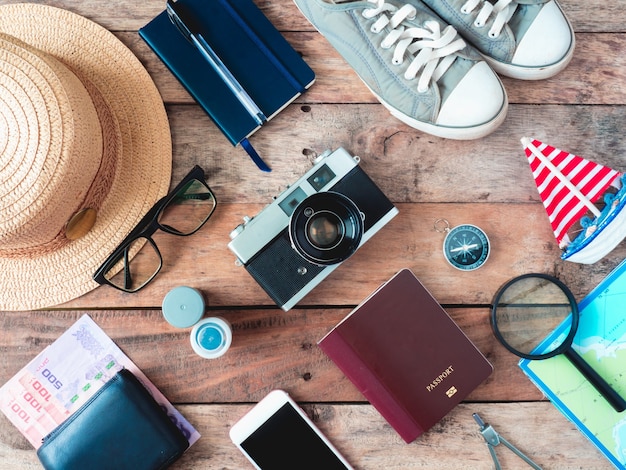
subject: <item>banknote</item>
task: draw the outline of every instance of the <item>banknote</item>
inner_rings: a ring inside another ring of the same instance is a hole
[[[91,397],[112,377],[123,368],[127,369],[135,375],[185,436],[191,445],[199,439],[200,434],[163,395],[145,375],[86,313],[55,341],[47,347],[5,384],[0,389],[0,409],[37,450],[41,444],[42,439],[84,404]]]

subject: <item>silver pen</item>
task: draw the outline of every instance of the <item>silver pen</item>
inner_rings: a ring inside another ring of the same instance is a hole
[[[167,5],[167,10],[168,14],[174,23],[184,36],[193,43],[198,50],[210,64],[224,82],[230,89],[239,101],[247,110],[250,116],[254,118],[258,125],[262,125],[267,119],[263,112],[245,90],[205,39],[198,33],[193,33],[182,19],[174,7],[175,1],[168,0]]]

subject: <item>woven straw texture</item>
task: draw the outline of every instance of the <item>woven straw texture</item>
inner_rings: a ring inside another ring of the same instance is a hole
[[[102,133],[99,119],[90,95],[76,76],[58,61],[14,38],[0,33],[0,72],[3,76],[0,99],[7,126],[6,148],[3,152],[0,166],[3,176],[0,197],[0,253],[7,255],[7,249],[14,249],[20,255],[21,248],[38,247],[36,251],[44,249],[42,245],[56,237],[84,200],[99,167],[102,156]]]
[[[159,93],[147,72],[132,52],[107,30],[87,19],[65,10],[37,4],[0,5],[0,195],[0,310],[25,310],[54,306],[75,298],[98,286],[91,278],[96,269],[160,197],[166,194],[171,178],[171,140],[167,116]],[[70,242],[63,236],[63,228],[69,217],[82,207],[97,208],[97,219],[93,228],[82,238]],[[30,46],[26,46],[5,35],[16,37]]]

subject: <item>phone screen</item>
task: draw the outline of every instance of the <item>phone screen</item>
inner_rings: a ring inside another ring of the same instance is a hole
[[[347,468],[290,404],[286,403],[265,422],[241,443],[242,447],[261,469],[303,469],[346,470]]]

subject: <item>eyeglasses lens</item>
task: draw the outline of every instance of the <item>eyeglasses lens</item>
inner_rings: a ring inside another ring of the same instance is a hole
[[[105,274],[106,279],[112,284],[121,289],[128,292],[134,292],[138,290],[151,280],[158,272],[161,266],[161,257],[150,239],[142,237],[133,240],[123,252],[120,257]]]
[[[208,219],[216,207],[216,203],[215,198],[209,189],[201,182],[197,180],[192,180],[180,189],[161,212],[158,218],[158,224],[174,233],[181,235],[190,235],[200,228]]]

